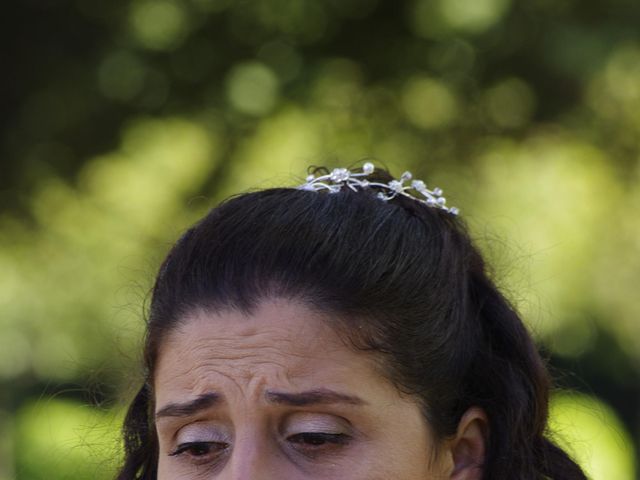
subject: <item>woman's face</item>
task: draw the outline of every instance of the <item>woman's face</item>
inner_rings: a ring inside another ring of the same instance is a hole
[[[441,461],[430,459],[435,443],[414,399],[403,395],[376,370],[371,355],[348,348],[324,319],[304,307],[287,301],[264,302],[252,317],[233,311],[218,313],[195,313],[167,338],[160,351],[155,380],[156,423],[159,442],[159,479],[252,479],[424,480],[449,477]]]

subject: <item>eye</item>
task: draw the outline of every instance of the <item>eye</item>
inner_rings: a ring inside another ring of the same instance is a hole
[[[176,449],[168,455],[173,457],[182,456],[186,457],[198,463],[206,463],[214,461],[229,448],[229,444],[224,442],[186,442],[178,445]]]
[[[348,435],[340,433],[310,432],[303,432],[287,437],[287,441],[294,446],[295,449],[308,456],[315,456],[324,453],[332,453],[347,445],[351,439]]]

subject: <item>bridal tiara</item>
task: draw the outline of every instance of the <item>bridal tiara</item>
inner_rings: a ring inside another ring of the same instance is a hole
[[[354,172],[346,168],[335,168],[330,173],[320,176],[310,175],[306,178],[306,182],[297,188],[302,190],[315,191],[320,191],[324,190],[330,193],[337,193],[345,186],[354,191],[374,187],[380,190],[376,195],[380,200],[388,201],[400,195],[407,197],[431,207],[443,210],[453,215],[459,215],[459,209],[455,207],[447,207],[445,198],[442,189],[436,187],[429,189],[424,181],[413,179],[412,174],[406,170],[399,179],[392,180],[387,183],[375,181],[370,181],[366,178],[374,172],[375,168],[371,162],[365,162],[361,172]],[[422,197],[411,195],[411,191],[417,192]],[[405,181],[410,183],[405,185]]]

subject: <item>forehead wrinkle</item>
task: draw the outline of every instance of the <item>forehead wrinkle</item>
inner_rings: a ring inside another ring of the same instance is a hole
[[[324,336],[312,336],[310,342],[300,342],[298,338],[293,338],[279,334],[273,341],[270,334],[273,330],[266,332],[257,332],[244,336],[248,341],[237,342],[238,336],[230,333],[221,335],[217,332],[210,335],[197,335],[198,332],[183,330],[168,340],[164,352],[175,358],[174,365],[179,368],[184,376],[197,370],[197,377],[208,370],[235,370],[239,375],[247,377],[253,376],[257,366],[259,371],[268,370],[271,366],[275,372],[282,371],[287,378],[307,376],[314,373],[318,362],[322,362],[326,365],[325,361],[346,348],[340,339],[332,338],[326,343]],[[341,368],[341,364],[335,364],[333,368]],[[305,343],[310,343],[312,347],[306,348]]]
[[[283,368],[290,368],[290,359],[295,359],[304,364],[310,360],[323,358],[319,353],[297,348],[289,349],[280,342],[264,341],[248,343],[244,342],[238,343],[233,339],[227,339],[223,341],[210,340],[206,338],[201,338],[189,344],[182,356],[200,360],[204,360],[212,364],[218,362],[223,366],[261,365],[272,365]],[[288,343],[295,347],[295,342],[287,340]]]
[[[345,357],[349,348],[328,320],[294,304],[280,305],[275,310],[259,309],[253,317],[234,312],[196,312],[183,318],[178,329],[171,332],[160,347],[159,366],[166,367],[163,373],[159,367],[157,373],[165,375],[160,380],[167,391],[187,393],[201,393],[220,390],[225,384],[243,395],[254,395],[259,390],[267,388],[297,391],[329,385],[344,385],[353,374]],[[360,351],[358,365],[369,362]]]
[[[258,350],[252,345],[234,345],[234,349],[225,347],[212,346],[203,338],[185,347],[168,352],[173,359],[165,357],[166,363],[171,362],[170,377],[164,377],[164,383],[178,385],[188,390],[203,393],[210,390],[212,385],[218,383],[221,378],[231,382],[238,390],[249,390],[253,388],[265,387],[271,384],[280,385],[292,385],[293,378],[308,376],[312,357],[301,352],[288,352],[271,345],[260,346]],[[176,341],[173,346],[179,346]],[[296,362],[290,362],[293,357]]]
[[[254,325],[240,332],[226,332],[220,329],[204,335],[199,332],[184,328],[169,337],[164,350],[181,350],[180,357],[229,361],[248,362],[266,360],[286,364],[289,359],[297,359],[305,368],[310,360],[319,360],[325,358],[330,351],[343,347],[342,343],[331,341],[328,349],[324,336],[298,334],[285,328],[271,328],[264,330],[260,330]],[[318,350],[319,344],[324,344],[322,351]]]
[[[329,340],[328,335],[319,335],[308,328],[296,329],[297,331],[281,326],[248,325],[239,327],[234,324],[234,331],[217,328],[208,329],[204,337],[200,331],[196,337],[192,331],[181,330],[170,336],[170,340],[179,341],[195,336],[195,343],[202,343],[209,347],[213,345],[220,349],[229,348],[233,350],[244,347],[251,348],[267,348],[275,343],[281,342],[289,346],[291,353],[297,351],[308,353],[311,348],[317,344],[318,336],[323,340]],[[258,320],[251,320],[253,324]],[[207,324],[211,323],[210,319]]]

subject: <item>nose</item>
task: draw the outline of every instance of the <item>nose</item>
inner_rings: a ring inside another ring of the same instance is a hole
[[[244,435],[243,437],[235,439],[232,449],[231,455],[219,478],[223,480],[286,480],[287,476],[283,469],[282,462],[279,461],[282,457],[276,446],[267,440],[255,435]]]

